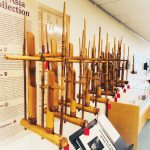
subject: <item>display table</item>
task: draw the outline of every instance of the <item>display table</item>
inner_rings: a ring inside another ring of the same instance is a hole
[[[134,150],[137,150],[138,148],[138,135],[148,119],[150,119],[150,97],[147,98],[147,99],[143,101],[138,105],[121,103],[111,102],[111,109],[109,110],[108,117],[111,122],[120,134],[127,144],[134,144]]]

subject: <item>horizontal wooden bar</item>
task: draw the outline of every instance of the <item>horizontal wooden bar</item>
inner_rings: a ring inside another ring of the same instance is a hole
[[[68,141],[67,138],[59,136],[58,134],[50,134],[45,130],[47,129],[43,128],[39,125],[32,125],[27,121],[29,120],[23,119],[22,119],[20,123],[23,127],[39,135],[45,139],[46,139],[59,147],[62,148],[66,147],[68,145]]]

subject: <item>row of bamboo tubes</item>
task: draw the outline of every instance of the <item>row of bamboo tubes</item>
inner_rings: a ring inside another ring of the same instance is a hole
[[[58,146],[60,150],[61,149],[67,146],[68,143],[66,137],[62,137],[63,133],[63,124],[67,121],[82,127],[86,127],[88,122],[85,119],[85,111],[90,113],[97,114],[99,113],[99,109],[96,103],[105,103],[107,107],[109,102],[108,95],[114,96],[117,92],[116,88],[120,87],[124,87],[125,84],[127,84],[128,68],[127,68],[129,60],[129,47],[128,50],[128,56],[125,60],[125,45],[123,52],[123,58],[121,58],[121,50],[122,40],[118,42],[118,50],[117,52],[116,40],[114,37],[114,46],[111,54],[110,50],[110,46],[107,32],[106,38],[106,42],[105,53],[102,48],[103,42],[101,38],[101,28],[99,28],[98,56],[96,58],[96,42],[94,35],[91,58],[90,55],[90,41],[87,49],[86,42],[86,21],[84,18],[84,27],[82,35],[82,42],[79,38],[79,46],[80,56],[73,56],[73,44],[69,42],[68,37],[69,37],[67,27],[66,7],[66,3],[64,3],[63,19],[62,42],[62,52],[57,52],[57,41],[51,39],[51,54],[49,50],[50,49],[48,39],[47,26],[45,26],[46,36],[46,49],[44,43],[44,34],[43,11],[41,13],[41,39],[42,47],[41,45],[42,53],[40,54],[35,54],[35,46],[34,35],[30,32],[26,32],[26,17],[24,23],[24,42],[23,55],[19,56],[5,55],[5,59],[16,60],[23,60],[24,64],[24,110],[24,118],[21,122],[21,125],[47,139]],[[36,61],[40,61],[42,63],[41,88],[41,125],[37,125],[37,97],[36,74]],[[60,127],[59,134],[55,133],[55,129],[54,120],[55,117],[60,118]],[[26,63],[27,61],[28,93],[28,105],[27,105],[26,90]],[[59,77],[58,72],[58,62],[62,63],[61,64],[61,80],[60,85],[58,81]],[[48,77],[48,81],[49,82],[45,83],[45,72],[44,65],[46,62],[48,64],[47,71]],[[74,69],[74,64],[79,64],[79,81],[77,81],[77,77],[76,72]],[[77,117],[77,110],[81,110],[82,117]],[[79,86],[79,90],[77,93],[76,88],[77,83]],[[124,72],[126,69],[126,81],[124,78]],[[95,103],[95,107],[91,106],[91,101]],[[45,101],[45,93],[47,90],[47,98]],[[70,114],[68,114],[68,108],[70,108]],[[44,122],[45,118],[46,113],[46,123]],[[61,94],[59,97],[59,89]],[[28,114],[26,107],[28,106]],[[47,47],[47,53],[45,52]],[[103,94],[106,97],[102,97]],[[78,103],[76,99],[76,98],[78,98]],[[46,108],[44,105],[46,102]]]

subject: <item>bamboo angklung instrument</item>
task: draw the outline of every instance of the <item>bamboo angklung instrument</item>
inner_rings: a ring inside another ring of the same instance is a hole
[[[92,76],[92,80],[91,89],[93,94],[96,93],[97,80],[97,76],[95,72],[95,62],[94,60],[91,64]],[[96,58],[96,51],[95,38],[95,34],[94,36],[93,45],[92,54],[92,58]]]
[[[117,82],[115,83],[118,83],[118,81],[120,78],[120,73],[121,69],[120,71],[121,66],[120,68],[121,62],[121,50],[122,40],[120,41],[118,41],[118,47],[117,60]]]
[[[83,80],[82,89],[82,94],[86,95],[84,96],[86,97],[82,99],[82,107],[83,109],[82,109],[84,112],[84,108],[83,108],[84,106],[89,107],[90,107],[90,95],[88,87],[89,89],[89,82],[88,84],[89,81],[85,79],[87,79],[86,74],[87,76],[87,73],[89,73],[88,75],[90,76],[90,72],[88,70],[88,63],[85,63],[83,59],[83,74],[82,78],[83,76],[82,80],[83,78],[82,82]],[[88,51],[87,53],[86,44],[86,20],[84,17],[84,28],[82,42],[82,58],[84,59],[88,57],[89,53],[90,43],[89,44]],[[82,113],[82,118],[84,118],[84,113]]]
[[[79,83],[79,97],[78,104],[82,103],[81,102],[81,91],[82,85],[83,84]],[[81,61],[80,59],[79,68],[80,68],[79,73],[80,77],[79,75],[80,82],[81,80],[82,68],[81,64],[82,66]],[[82,55],[81,44],[80,37],[79,39],[79,46],[80,58]]]
[[[58,101],[58,92],[57,75],[57,64],[55,62],[51,63],[51,71],[50,69],[50,65],[48,61],[45,63],[47,63],[48,71],[48,81],[47,100],[46,117],[46,131],[51,134],[54,134],[54,112],[58,111],[59,104]],[[56,53],[57,51],[57,43],[53,40],[51,40],[51,53]],[[45,26],[46,33],[47,53],[48,55],[49,53],[49,44],[48,39],[49,39],[48,37],[47,26]]]
[[[97,107],[97,98],[100,98],[101,96],[101,61],[98,61],[97,66],[97,73],[98,81],[97,79],[98,82],[96,92],[96,96],[95,107]],[[99,34],[98,47],[98,58],[102,59],[101,58],[101,27],[99,27]]]
[[[44,94],[45,96],[44,87],[45,83],[44,68],[44,61],[42,61],[42,67],[41,82],[41,125],[44,129]],[[45,52],[44,37],[44,31],[43,27],[44,23],[42,22],[44,22],[43,17],[43,9],[41,9],[41,39],[42,53],[43,55]]]
[[[57,94],[58,95],[57,91],[56,87],[57,88],[56,78],[54,72],[52,70],[48,70],[48,86],[47,103],[46,118],[46,126],[47,132],[53,134],[54,132],[54,113],[57,109],[58,111],[58,105],[55,104],[58,100]]]
[[[92,77],[91,70],[89,67],[89,63],[87,63],[86,66],[86,90],[85,101],[85,105],[86,107],[90,107],[90,81]],[[89,56],[90,54],[90,40],[89,42],[88,49],[87,58],[91,57]]]
[[[66,75],[65,80],[66,84],[66,88],[65,93],[66,91],[65,96],[65,114],[67,114],[67,101],[70,101],[71,95],[73,93],[70,92],[71,88],[71,81],[70,83],[71,79],[71,75],[69,71],[69,64],[66,60],[65,65],[66,69],[65,67],[66,71],[65,69],[66,73],[65,77]],[[65,57],[69,57],[69,42],[68,35],[69,37],[68,32],[69,31],[66,31],[66,40],[65,53]],[[67,19],[66,21],[66,26],[67,24]]]
[[[26,60],[23,61],[23,65],[24,79],[24,119],[27,119],[27,102],[26,89]],[[26,16],[24,16],[24,35],[23,48],[23,55],[26,55]]]
[[[116,78],[116,74],[115,73],[117,65],[116,66],[116,61],[113,61],[113,66],[112,79],[112,90],[114,93],[114,87],[115,83],[114,82]],[[113,55],[113,59],[116,60],[116,38],[114,36],[114,42]]]
[[[83,60],[85,56],[85,40],[84,42],[85,38],[84,39],[85,32],[84,34],[85,30],[83,30],[82,41],[82,48],[81,55],[83,59],[79,62],[81,63],[80,67],[82,68],[82,73],[80,75],[81,77],[80,84],[82,84],[82,95],[85,95],[86,87],[85,80],[85,64],[84,60]],[[85,96],[82,98],[82,119],[84,119],[84,112],[85,100]]]
[[[61,109],[60,124],[60,130],[59,132],[60,136],[62,135],[63,131],[63,122],[64,118],[63,120],[64,108],[64,101],[65,93],[64,88],[65,88],[64,84],[65,80],[64,82],[65,78],[65,58],[66,42],[66,34],[65,36],[66,32],[66,3],[64,2],[63,17],[63,21],[62,25],[63,29],[62,34],[62,55],[61,70]]]
[[[107,99],[108,93],[108,61],[107,61],[106,62],[106,66],[105,79],[105,95]],[[106,60],[109,60],[108,59],[108,50],[109,52],[108,48],[109,50],[108,43],[108,34],[107,32],[106,39],[106,49],[105,56]]]
[[[76,117],[76,104],[75,95],[75,91],[76,85],[75,87],[76,73],[74,69],[73,70],[73,65],[71,62],[69,65],[69,74],[67,74],[71,77],[70,80],[70,90],[68,90],[70,93],[70,116],[75,117]],[[69,54],[70,52],[69,56],[73,57],[73,46],[70,42],[69,47]]]
[[[36,82],[36,66],[35,61],[29,61],[28,64],[28,119],[31,124],[36,124],[37,120],[37,110],[36,112],[37,106],[36,106],[37,104],[37,99]],[[32,56],[36,55],[35,54],[35,48],[34,37],[32,33],[31,32],[27,32],[27,55]]]

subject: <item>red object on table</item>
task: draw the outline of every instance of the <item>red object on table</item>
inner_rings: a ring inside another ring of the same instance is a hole
[[[127,89],[130,89],[130,85],[127,85]]]
[[[108,110],[112,109],[111,108],[111,103],[108,103]]]
[[[117,97],[116,98],[115,96],[114,101],[117,102]]]
[[[64,146],[64,150],[69,150],[69,143],[65,148]]]
[[[124,87],[123,92],[126,93],[126,88],[125,89]]]
[[[90,132],[89,128],[85,127],[87,128],[84,128],[84,135],[89,136]]]
[[[116,97],[119,98],[120,98],[120,93],[117,93]]]

